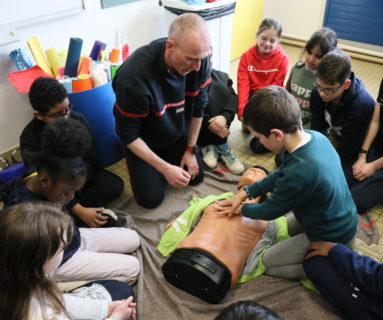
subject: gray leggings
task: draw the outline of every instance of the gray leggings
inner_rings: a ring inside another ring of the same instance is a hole
[[[287,218],[288,232],[291,237],[275,244],[266,251],[263,257],[263,262],[266,268],[265,274],[275,276],[286,278],[296,278],[301,279],[306,278],[306,276],[302,265],[306,251],[311,242],[308,239],[301,226],[292,213],[285,218]],[[346,245],[350,246],[354,242],[352,241]]]

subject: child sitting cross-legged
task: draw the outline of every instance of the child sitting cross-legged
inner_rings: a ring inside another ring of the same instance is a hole
[[[136,314],[132,289],[126,284],[115,280],[94,282],[76,289],[71,294],[62,294],[54,282],[53,274],[62,261],[65,248],[69,245],[74,230],[70,217],[63,212],[56,206],[45,203],[24,202],[5,209],[0,212],[0,282],[0,313],[2,319],[13,320],[43,320],[54,319],[58,320],[81,319],[108,319],[119,320],[134,319]]]
[[[199,134],[197,144],[202,147],[203,161],[211,170],[217,166],[218,159],[222,159],[229,171],[235,174],[242,174],[244,171],[244,166],[236,157],[229,146],[227,142],[230,132],[230,126],[234,118],[237,111],[238,101],[237,96],[232,86],[233,83],[228,74],[212,68],[211,76],[212,80],[209,89],[209,102],[205,110],[204,115]]]
[[[87,130],[91,138],[91,143],[88,149],[82,156],[89,166],[88,169],[87,179],[83,187],[77,192],[72,200],[66,204],[67,209],[72,213],[75,220],[76,225],[80,227],[115,227],[120,226],[120,222],[115,220],[113,215],[100,215],[104,208],[109,202],[118,198],[123,190],[124,186],[123,180],[115,174],[105,169],[100,167],[97,155],[96,145],[92,130],[85,117],[81,114],[72,110],[72,106],[70,102],[65,88],[59,81],[53,78],[44,77],[40,77],[33,82],[29,92],[29,100],[33,109],[33,118],[24,129],[20,137],[20,148],[23,160],[27,167],[33,167],[38,156],[42,149],[43,132],[45,127],[58,119],[73,119],[77,120],[83,124]]]
[[[43,150],[36,162],[36,171],[10,181],[0,187],[0,196],[6,208],[25,201],[43,201],[57,204],[62,207],[73,199],[75,192],[81,188],[85,182],[87,175],[87,165],[82,158],[82,154],[78,154],[79,150],[85,151],[89,148],[90,138],[88,131],[78,121],[70,119],[58,119],[45,128],[43,136]],[[130,283],[134,282],[138,275],[140,268],[137,258],[127,254],[136,250],[141,243],[138,234],[133,230],[121,227],[107,228],[75,228],[73,238],[65,248],[63,260],[55,272],[55,277],[61,281],[91,280],[114,279]]]

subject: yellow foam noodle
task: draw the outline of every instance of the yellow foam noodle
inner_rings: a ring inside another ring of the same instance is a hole
[[[35,60],[38,66],[46,73],[52,76],[54,76],[49,63],[46,57],[45,56],[40,44],[39,40],[35,37],[30,37],[27,41],[29,48],[32,53]]]
[[[63,64],[64,65],[65,65],[68,52],[67,50],[63,50],[58,53],[58,54]]]
[[[57,48],[50,48],[45,51],[47,57],[50,64],[55,77],[58,75],[58,69],[63,66],[63,64],[60,58],[56,49]]]
[[[103,50],[101,52],[101,57],[100,61],[104,61],[106,56],[106,52],[107,51]]]

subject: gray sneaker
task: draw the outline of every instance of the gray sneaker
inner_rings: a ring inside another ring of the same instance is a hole
[[[235,174],[239,175],[243,173],[245,169],[242,163],[239,161],[229,147],[228,149],[223,150],[221,156],[221,158],[225,164],[229,171]]]
[[[218,156],[218,151],[215,145],[209,145],[203,148],[202,147],[203,160],[206,165],[211,169],[215,168],[217,165]]]

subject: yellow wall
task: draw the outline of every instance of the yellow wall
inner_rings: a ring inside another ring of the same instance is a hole
[[[240,57],[243,52],[245,51],[255,43],[255,36],[257,29],[263,18],[263,12],[264,0],[238,0],[236,4],[236,8],[233,17],[232,44],[231,42],[231,60],[234,60]]]

